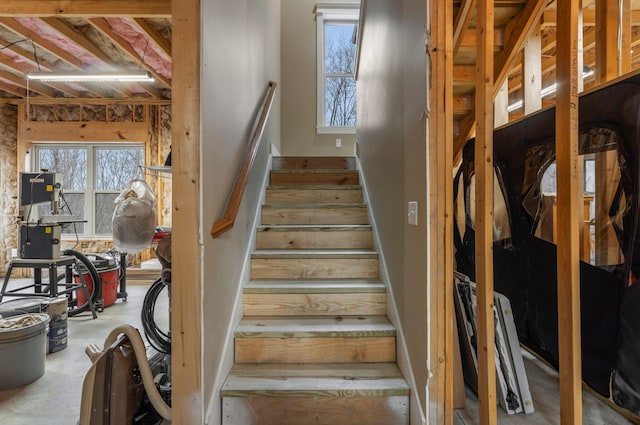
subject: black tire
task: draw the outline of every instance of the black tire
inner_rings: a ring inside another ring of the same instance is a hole
[[[93,288],[89,292],[94,307],[99,303],[101,296],[101,279],[93,263],[82,253],[74,250],[66,250],[62,253],[65,255],[75,256],[82,264],[86,268],[94,283]],[[85,302],[81,305],[77,305],[77,296],[75,299],[70,301],[70,307],[68,313],[69,316],[74,316],[85,311],[89,308],[89,302]],[[77,270],[78,274],[80,275],[82,271]]]

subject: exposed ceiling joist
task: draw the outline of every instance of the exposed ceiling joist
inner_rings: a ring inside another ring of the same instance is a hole
[[[23,16],[38,17],[56,16],[75,17],[171,17],[171,0],[107,0],[93,1],[75,0],[71,1],[67,0],[50,1],[40,0],[0,0],[0,15],[19,17]]]
[[[456,16],[454,24],[453,37],[453,57],[455,57],[462,43],[462,36],[469,24],[471,17],[471,11],[475,8],[476,0],[463,0],[459,10]]]
[[[146,20],[138,18],[132,19],[138,27],[150,37],[152,41],[161,48],[168,57],[171,57],[171,41],[164,37],[156,28],[149,24]]]
[[[103,18],[90,18],[89,22],[104,35],[109,38],[112,42],[125,52],[134,60],[139,63],[157,79],[164,84],[166,88],[171,88],[171,80],[156,72],[153,68],[149,67],[143,62],[143,58],[137,53],[130,43],[114,31],[109,23]]]

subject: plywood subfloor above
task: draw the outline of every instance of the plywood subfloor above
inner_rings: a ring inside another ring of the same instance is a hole
[[[503,425],[549,425],[560,424],[558,373],[530,354],[523,351],[523,356],[534,404],[535,412],[527,415],[521,414],[509,415],[498,407],[498,424]],[[587,391],[583,391],[583,425],[627,425],[633,423],[603,402]],[[454,410],[454,425],[474,425],[479,424],[478,415],[478,401],[476,396],[467,388],[466,408]]]

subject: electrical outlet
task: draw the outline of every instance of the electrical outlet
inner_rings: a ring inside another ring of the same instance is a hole
[[[341,139],[337,138],[336,141],[336,148],[341,148],[342,146],[342,144]]]

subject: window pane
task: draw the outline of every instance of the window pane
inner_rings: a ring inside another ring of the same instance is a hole
[[[112,220],[113,212],[115,208],[114,201],[118,195],[114,193],[97,193],[95,199],[95,204],[96,208],[95,215],[95,234],[112,234]]]
[[[96,190],[119,190],[134,177],[137,166],[143,165],[143,150],[139,148],[111,149],[106,148],[98,148],[96,151]]]
[[[325,72],[328,74],[341,74],[345,73],[350,74],[354,73],[355,55],[355,45],[352,41],[355,29],[355,24],[351,23],[347,24],[325,24]]]
[[[61,214],[70,214],[79,219],[85,219],[84,210],[84,193],[64,193],[64,201],[62,201],[63,206],[61,209]],[[85,233],[85,223],[76,223],[74,231],[74,225],[72,224],[63,227],[62,232],[64,234],[73,234],[77,231],[80,235]]]
[[[86,190],[87,154],[86,149],[80,148],[68,148],[66,147],[52,148],[43,147],[38,150],[39,154],[39,160],[38,169],[46,169],[50,171],[61,173],[63,177],[63,181],[62,186],[63,190]]]
[[[350,77],[327,77],[325,81],[326,98],[325,105],[325,121],[327,126],[355,126],[356,120],[356,83],[354,78]]]

